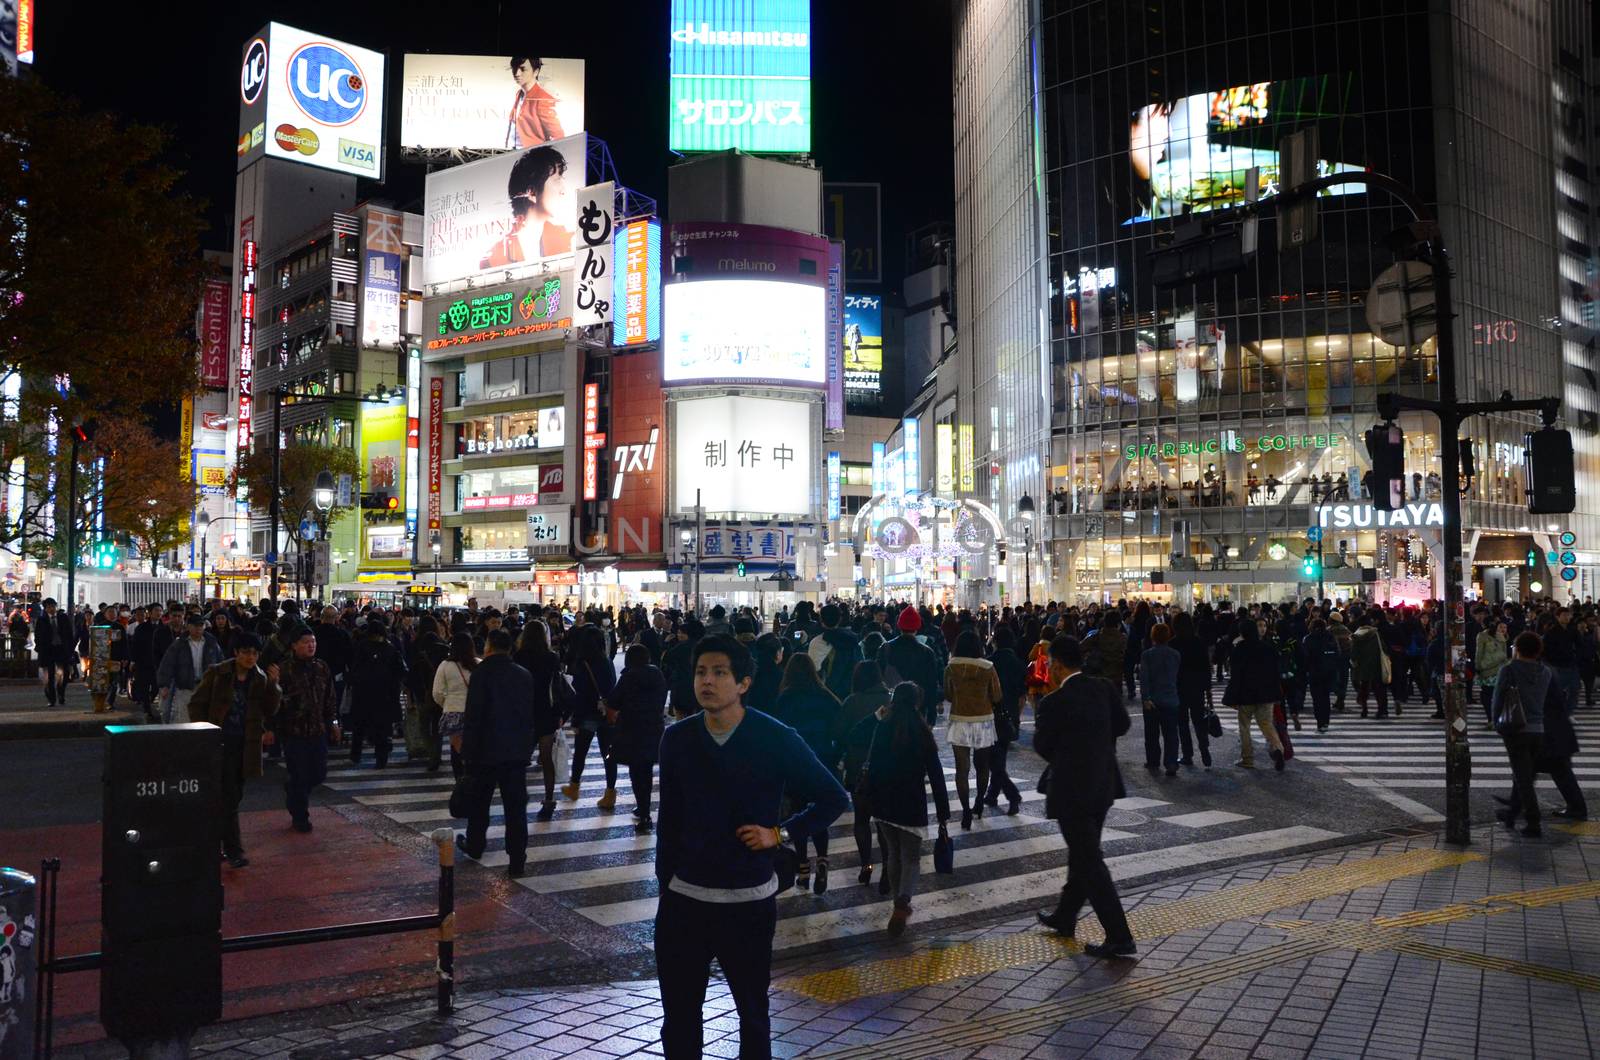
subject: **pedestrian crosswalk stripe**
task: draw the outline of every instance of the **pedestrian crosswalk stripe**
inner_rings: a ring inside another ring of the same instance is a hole
[[[1166,817],[1162,818],[1163,823],[1177,825],[1188,828],[1198,828],[1250,819],[1248,815],[1216,810],[1211,810]]]

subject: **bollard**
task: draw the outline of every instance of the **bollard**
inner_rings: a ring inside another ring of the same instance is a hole
[[[453,1012],[454,977],[453,972],[454,942],[454,868],[455,834],[452,828],[439,828],[430,833],[438,852],[440,876],[439,881],[436,973],[437,977],[437,1015],[446,1016]]]
[[[34,876],[11,868],[0,868],[0,1060],[24,1060],[34,1055],[36,1032],[37,955],[35,945],[37,930],[37,882]]]

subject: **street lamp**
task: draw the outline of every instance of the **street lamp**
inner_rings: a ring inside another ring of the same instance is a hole
[[[439,568],[442,549],[440,534],[436,530],[431,536],[430,546],[433,560],[434,572],[434,588],[438,590],[439,580]]]
[[[207,551],[207,538],[211,519],[208,512],[201,511],[195,523],[200,534],[200,604],[203,609],[206,602],[206,573]]]
[[[1029,494],[1023,494],[1018,503],[1018,511],[1025,522],[1025,603],[1031,607],[1031,579],[1032,521],[1036,512],[1035,503]]]
[[[325,469],[318,474],[315,484],[313,494],[314,504],[319,512],[326,513],[333,505],[335,497],[335,487],[334,478],[330,470]]]

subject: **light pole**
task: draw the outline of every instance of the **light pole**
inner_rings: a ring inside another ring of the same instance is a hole
[[[200,533],[200,605],[203,610],[207,599],[206,590],[207,537],[211,520],[208,512],[201,511],[196,521],[196,526]]]
[[[1035,513],[1035,503],[1030,495],[1024,494],[1018,502],[1018,511],[1025,522],[1025,603],[1031,607],[1031,577],[1032,523]]]
[[[689,611],[690,590],[689,586],[691,545],[694,538],[694,532],[686,528],[680,531],[680,541],[683,560],[683,593],[685,610]]]
[[[439,532],[435,531],[431,534],[430,547],[433,561],[434,573],[434,587],[437,592],[439,584],[439,569],[442,550],[442,544]],[[438,602],[436,598],[434,602],[436,606]]]

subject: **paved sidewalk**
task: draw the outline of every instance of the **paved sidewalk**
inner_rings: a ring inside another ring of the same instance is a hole
[[[1569,1057],[1595,1055],[1600,1038],[1600,823],[1550,827],[1541,841],[1478,825],[1471,849],[1449,849],[1434,833],[1237,866],[1123,896],[1141,949],[1138,961],[1099,962],[1024,918],[925,938],[913,928],[899,943],[816,956],[776,968],[771,1002],[775,1056],[1052,1058],[1061,1057]],[[439,1058],[659,1056],[659,1001],[653,981],[629,981],[574,988],[461,993],[453,1018],[434,1021],[429,1000],[415,995],[364,1009],[337,1009],[209,1027],[196,1041],[197,1054],[322,1060],[364,1056]],[[737,1022],[724,984],[714,982],[705,1008],[707,1056],[737,1056]],[[474,957],[469,948],[458,956],[458,970],[469,985]],[[1092,918],[1080,925],[1080,941],[1099,937]]]
[[[81,681],[69,685],[66,705],[52,706],[47,702],[42,681],[0,677],[0,741],[66,738],[99,735],[106,724],[138,724],[144,721],[142,712],[120,696],[112,710],[95,714],[92,695]]]

